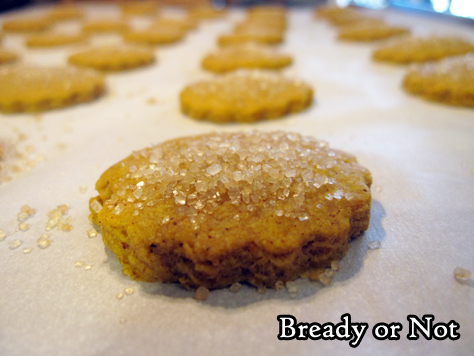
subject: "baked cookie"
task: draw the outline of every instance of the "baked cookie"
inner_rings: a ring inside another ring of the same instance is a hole
[[[19,56],[16,53],[0,48],[0,65],[2,64],[11,63],[17,60],[18,60]]]
[[[73,5],[60,5],[53,8],[48,11],[47,15],[51,20],[56,21],[62,21],[73,20],[78,19],[83,17],[83,12],[80,8]]]
[[[157,1],[128,1],[121,4],[122,15],[143,16],[155,16],[158,14],[159,8]]]
[[[182,31],[185,32],[196,28],[197,24],[187,19],[173,18],[162,17],[155,21],[151,24],[150,28],[163,28],[176,27]]]
[[[83,34],[71,34],[56,32],[44,32],[40,33],[34,34],[29,35],[26,39],[26,43],[28,47],[56,47],[61,46],[78,43],[85,41],[88,37]]]
[[[105,88],[104,79],[103,75],[89,69],[83,69],[71,67],[42,67],[18,65],[10,65],[3,67],[0,71],[0,110],[6,112],[35,112],[64,107],[79,103],[93,100],[102,94]]]
[[[403,88],[408,92],[412,94],[418,95],[426,99],[452,105],[474,107],[474,53],[470,53],[463,56],[449,57],[439,61],[415,65],[410,68],[406,74],[403,81]]]
[[[278,44],[283,42],[283,34],[281,31],[262,28],[255,28],[253,29],[247,29],[236,31],[235,33],[222,35],[218,38],[218,44],[221,46],[226,46],[236,44],[241,44],[251,42],[270,45],[274,44]]]
[[[276,282],[293,280],[315,269],[327,267],[346,253],[349,241],[367,229],[369,224],[371,199],[371,175],[367,169],[358,164],[354,156],[331,148],[324,142],[295,133],[277,132],[253,132],[249,133],[217,133],[177,139],[138,151],[105,171],[95,185],[99,195],[90,201],[91,221],[100,226],[105,245],[112,250],[122,264],[124,274],[138,280],[150,282],[178,282],[189,287],[224,288],[236,282],[247,282],[257,286],[275,287]]]
[[[279,52],[269,46],[261,45],[253,43],[246,43],[248,44],[233,45],[222,48],[206,56],[202,62],[202,67],[207,70],[219,73],[230,71],[240,68],[257,69],[280,69],[291,64],[292,60],[291,56]]]
[[[217,19],[225,15],[225,11],[223,10],[219,10],[213,7],[209,6],[198,6],[189,10],[187,15],[190,20],[195,22],[199,22],[205,20]]]
[[[442,58],[457,55],[461,55],[474,51],[474,45],[471,43],[459,37],[453,36],[405,36],[402,38],[398,38],[381,46],[373,52],[372,58],[377,61],[391,62],[393,63],[406,64],[416,62],[423,62],[442,59]]]
[[[84,22],[82,27],[82,31],[86,33],[108,33],[119,32],[117,33],[129,31],[130,27],[127,21],[119,19],[114,19],[106,18],[104,19],[95,19]]]
[[[3,22],[3,30],[7,32],[25,33],[28,32],[38,32],[46,30],[50,28],[52,21],[46,16],[39,16],[35,17],[31,16],[30,17],[26,17],[10,19]]]
[[[380,40],[409,33],[410,31],[409,29],[404,27],[394,26],[386,24],[368,23],[362,22],[354,25],[342,27],[339,31],[337,39],[345,41],[368,42]]]
[[[71,55],[68,60],[69,63],[75,65],[83,67],[88,67],[104,71],[121,71],[144,66],[153,62],[155,58],[153,50],[148,47],[136,45],[127,45],[122,44],[118,45],[111,45],[96,47]]]
[[[153,45],[168,44],[180,41],[184,37],[185,33],[183,29],[176,27],[168,26],[170,27],[151,27],[147,29],[143,30],[136,30],[128,32],[123,35],[124,40],[128,42],[144,44]]]
[[[302,82],[286,78],[279,74],[257,70],[239,70],[208,81],[201,81],[187,86],[180,94],[182,112],[194,118],[220,123],[229,122],[252,122],[260,120],[277,118],[287,114],[301,111],[310,106],[313,100],[313,91],[310,86]]]

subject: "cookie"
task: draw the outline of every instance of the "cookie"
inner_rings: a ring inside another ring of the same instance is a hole
[[[144,66],[153,62],[155,57],[153,50],[144,46],[119,44],[121,45],[111,45],[96,47],[71,55],[68,60],[69,63],[77,66],[94,68],[95,69],[105,71],[121,71]]]
[[[151,27],[147,29],[143,30],[136,30],[128,32],[123,35],[124,40],[128,42],[144,44],[153,45],[168,44],[180,41],[184,36],[186,32],[182,29],[177,27],[168,26],[170,27]]]
[[[283,35],[281,31],[262,28],[255,28],[253,29],[246,29],[240,30],[234,33],[222,35],[218,38],[218,44],[221,46],[226,46],[236,44],[241,44],[251,42],[270,45],[274,44],[278,44],[283,42]]]
[[[449,57],[436,62],[428,62],[424,64],[413,65],[406,74],[403,80],[403,89],[409,93],[420,96],[426,99],[451,105],[474,107],[474,53],[470,53],[463,56]]]
[[[106,170],[95,185],[99,195],[90,200],[91,221],[100,226],[104,243],[117,257],[123,268],[123,273],[137,280],[151,282],[178,282],[189,287],[223,288],[237,282],[247,282],[256,286],[275,287],[276,283],[293,280],[316,269],[328,267],[346,253],[349,241],[368,229],[371,200],[371,175],[367,169],[358,164],[354,156],[328,147],[327,143],[295,133],[277,132],[254,132],[247,133],[217,133],[176,139],[138,151]]]
[[[292,60],[291,56],[283,54],[268,46],[260,45],[253,43],[246,43],[248,44],[233,45],[225,47],[214,52],[205,57],[202,62],[202,67],[207,70],[219,73],[222,73],[240,68],[257,69],[280,69],[291,64]]]
[[[409,33],[410,31],[408,28],[383,24],[366,23],[362,22],[362,23],[349,26],[343,27],[339,30],[337,39],[345,41],[367,42],[376,41],[384,39]]]
[[[80,8],[73,5],[60,5],[53,8],[48,11],[47,15],[51,20],[56,21],[60,21],[73,20],[78,19],[83,17],[83,12]]]
[[[459,37],[453,36],[404,36],[406,37],[396,39],[380,47],[373,52],[372,58],[377,61],[389,62],[401,64],[405,64],[417,62],[423,62],[442,59],[442,58],[457,55],[461,55],[474,51],[474,45],[471,43]]]
[[[97,19],[89,20],[83,23],[82,31],[86,33],[102,33],[119,32],[117,33],[124,32],[130,30],[130,27],[127,21],[118,19],[103,18],[105,19]]]
[[[277,118],[287,114],[301,111],[310,106],[313,100],[313,91],[310,86],[302,82],[286,78],[279,74],[257,70],[238,70],[211,80],[197,82],[186,87],[181,93],[181,109],[185,114],[200,120],[206,120],[220,123],[237,121],[238,122],[252,122],[260,120]]]
[[[146,16],[155,16],[158,14],[159,8],[157,1],[128,1],[121,4],[122,15]]]
[[[0,48],[0,65],[3,64],[15,62],[19,57],[16,53]]]
[[[52,22],[48,17],[44,16],[39,16],[35,17],[32,16],[28,17],[16,18],[12,19],[3,21],[3,30],[7,32],[23,33],[30,32],[38,32],[46,30],[50,28]]]
[[[150,28],[164,28],[175,27],[184,32],[191,30],[196,28],[196,23],[189,20],[190,19],[169,18],[163,17],[153,22]]]
[[[205,20],[217,19],[225,15],[225,11],[223,10],[219,10],[213,7],[204,5],[202,6],[197,6],[189,10],[187,15],[190,20],[192,21],[199,22]]]
[[[105,90],[104,76],[92,70],[69,67],[43,67],[16,65],[11,65],[0,68],[0,110],[6,112],[35,112],[64,107],[83,102],[90,101],[100,96]]]
[[[56,47],[61,46],[78,43],[85,41],[87,37],[83,34],[71,34],[56,32],[45,32],[34,34],[29,35],[26,39],[26,43],[28,47]]]

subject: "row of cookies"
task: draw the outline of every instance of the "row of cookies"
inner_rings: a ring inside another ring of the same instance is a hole
[[[248,9],[245,20],[235,25],[232,33],[219,36],[217,42],[220,48],[204,57],[202,61],[202,68],[223,75],[210,80],[198,82],[187,86],[180,95],[181,108],[184,113],[199,120],[206,120],[219,123],[232,122],[252,122],[277,118],[291,113],[298,112],[310,106],[313,100],[313,91],[311,87],[303,82],[287,78],[274,71],[292,64],[292,57],[277,50],[273,46],[283,41],[287,22],[287,14],[284,8],[275,6],[267,7],[256,6]]]
[[[331,24],[339,27],[338,39],[349,41],[376,41],[391,38],[373,50],[372,57],[374,61],[405,65],[415,63],[419,64],[409,68],[403,80],[402,87],[408,92],[432,100],[452,105],[474,107],[473,88],[474,77],[474,44],[457,36],[442,36],[436,35],[418,36],[409,34],[409,29],[396,26],[388,25],[381,19],[367,16],[352,8],[323,7],[316,9],[315,16],[328,20]]]
[[[0,87],[0,110],[7,112],[34,112],[48,110],[94,99],[105,92],[104,75],[90,70],[82,70],[78,68],[42,68],[18,65],[5,68],[0,73],[2,85]],[[102,71],[114,71],[125,70],[142,66],[152,63],[155,59],[154,49],[146,44],[160,44],[174,42],[182,38],[185,32],[195,27],[196,22],[178,18],[159,17],[149,19],[150,25],[148,29],[131,31],[124,34],[124,39],[139,44],[123,44],[95,46],[69,56],[68,62],[78,67],[87,67]],[[83,34],[78,35],[66,34],[55,31],[42,31],[44,32],[29,35],[26,42],[31,47],[60,47],[86,39]],[[91,33],[113,32],[120,31],[122,24],[129,26],[127,20],[119,19],[99,20],[86,21],[81,28]],[[213,18],[217,15],[221,16],[222,12],[201,8],[196,8],[187,14],[197,19]],[[19,59],[17,54],[7,50],[0,50],[0,63],[10,63]],[[70,10],[72,15],[62,17],[71,20],[85,17],[80,12],[81,16],[72,16],[74,7],[59,7],[60,11]]]

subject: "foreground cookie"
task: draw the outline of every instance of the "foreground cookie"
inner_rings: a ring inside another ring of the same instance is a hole
[[[403,88],[408,92],[420,96],[429,100],[436,101],[452,105],[474,107],[474,55],[473,53],[462,56],[454,57],[450,57],[437,62],[430,62],[425,64],[413,66],[406,74],[403,81]]]
[[[349,240],[366,230],[369,224],[371,197],[370,190],[371,176],[368,170],[358,164],[352,155],[329,148],[325,142],[293,133],[275,132],[265,133],[254,132],[250,133],[217,133],[173,140],[135,152],[103,173],[96,185],[99,195],[90,201],[92,223],[100,225],[104,242],[116,255],[123,267],[124,274],[141,281],[178,282],[190,287],[223,288],[237,282],[248,282],[254,285],[272,287],[279,281],[289,281],[315,269],[326,267],[346,253]]]
[[[154,55],[153,50],[147,47],[135,45],[122,45],[111,45],[92,48],[88,50],[70,56],[68,60],[70,64],[79,66],[88,67],[104,71],[121,71],[144,66],[154,62]]]
[[[75,104],[92,100],[101,95],[104,91],[104,76],[92,70],[66,67],[41,67],[17,65],[11,65],[0,68],[0,110],[6,112],[35,112],[69,106]]]
[[[474,50],[473,44],[461,38],[453,36],[431,36],[427,37],[417,36],[405,36],[405,37],[394,40],[382,46],[374,51],[372,56],[374,60],[394,63],[405,64],[416,62],[423,62],[442,59],[442,58],[455,55],[462,55]]]
[[[219,73],[230,71],[240,68],[257,69],[279,69],[290,65],[292,61],[291,56],[283,54],[268,46],[260,45],[253,43],[247,43],[247,44],[228,46],[215,52],[210,54],[203,59],[202,63],[202,67],[207,70]]]
[[[197,82],[186,87],[180,95],[182,111],[193,118],[221,123],[226,122],[251,122],[261,120],[277,118],[290,113],[301,111],[311,105],[313,98],[313,92],[311,87],[299,81],[289,79],[275,73],[253,70],[240,70],[222,76],[213,80]]]

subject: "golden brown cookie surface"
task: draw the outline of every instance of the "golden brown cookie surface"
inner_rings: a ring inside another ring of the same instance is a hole
[[[418,95],[426,99],[457,106],[463,106],[474,107],[474,54],[470,53],[463,56],[451,57],[446,58],[437,62],[429,62],[425,64],[414,65],[408,71],[403,80],[403,88],[408,92],[412,94]]]
[[[223,288],[233,283],[246,281],[257,286],[275,287],[275,282],[291,280],[310,270],[327,266],[344,255],[350,240],[368,228],[371,198],[370,191],[371,177],[369,171],[358,164],[352,155],[329,148],[325,142],[293,133],[280,132],[216,133],[173,140],[136,152],[103,173],[95,186],[100,195],[90,200],[92,222],[100,225],[104,242],[117,256],[123,267],[123,273],[142,281],[179,282],[192,287]]]
[[[313,100],[313,91],[310,86],[302,82],[286,78],[276,73],[254,70],[238,70],[211,80],[198,82],[187,86],[181,93],[180,98],[182,111],[193,118],[221,123],[228,122],[249,122],[277,118],[287,114],[301,111],[310,106]]]
[[[71,34],[56,32],[44,32],[30,35],[26,38],[26,43],[28,47],[55,47],[62,46],[70,44],[79,43],[84,41],[88,38],[83,34]]]
[[[16,61],[19,57],[16,53],[0,48],[0,64],[12,63],[12,62]]]
[[[348,41],[354,41],[367,42],[380,40],[409,33],[410,31],[408,28],[370,22],[362,22],[354,25],[343,27],[339,30],[338,37],[339,40]]]
[[[218,45],[223,46],[253,42],[264,44],[280,44],[283,40],[283,35],[282,31],[270,29],[262,27],[257,27],[253,28],[248,28],[236,30],[234,33],[222,35],[218,38]]]
[[[104,76],[92,70],[67,67],[42,67],[18,65],[11,65],[0,68],[0,110],[6,112],[35,112],[69,106],[75,104],[92,100],[101,95],[104,91]]]
[[[459,37],[451,36],[406,36],[396,39],[380,47],[373,52],[373,60],[405,64],[416,62],[424,62],[432,60],[438,60],[448,56],[461,55],[474,51],[474,45]]]
[[[123,15],[147,16],[154,16],[158,14],[159,8],[157,1],[126,1],[121,4],[121,7]]]
[[[228,46],[218,50],[215,52],[210,54],[203,59],[202,66],[204,69],[220,73],[242,68],[257,69],[279,69],[290,65],[292,61],[291,56],[279,52],[269,46],[261,45],[254,43],[247,43],[245,44]]]
[[[143,30],[136,30],[125,33],[123,37],[126,42],[136,43],[152,45],[168,44],[180,41],[184,37],[185,33],[184,29],[177,27],[170,26],[166,27],[151,27],[147,29]]]
[[[153,62],[155,57],[152,49],[144,46],[119,44],[121,45],[111,45],[92,48],[70,56],[68,60],[70,64],[79,66],[92,68],[105,71],[120,71],[147,65]]]
[[[43,31],[47,29],[51,26],[51,21],[48,17],[44,16],[37,16],[35,17],[32,16],[28,17],[24,17],[7,20],[3,22],[3,29],[7,32],[16,32],[20,33],[27,32],[38,32]]]
[[[87,33],[102,33],[119,32],[117,33],[128,31],[130,27],[127,21],[119,19],[105,18],[101,19],[94,19],[83,22],[82,30]]]
[[[47,16],[54,21],[61,21],[78,19],[83,17],[83,12],[79,7],[72,5],[60,5],[55,7],[54,7],[48,11]]]

